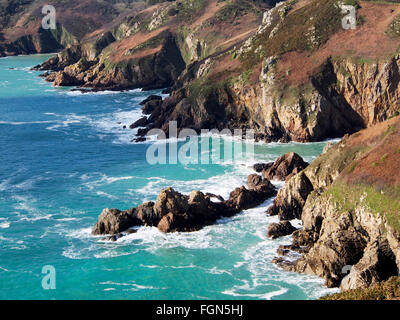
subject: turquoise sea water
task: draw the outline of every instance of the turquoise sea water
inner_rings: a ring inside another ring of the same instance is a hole
[[[234,164],[194,165],[148,165],[145,155],[150,144],[131,144],[132,130],[123,130],[122,125],[129,125],[141,116],[139,102],[155,91],[143,93],[138,90],[121,93],[82,94],[53,87],[28,68],[45,60],[48,56],[39,56],[0,58],[0,299],[313,299],[328,292],[319,278],[282,271],[270,262],[280,244],[289,243],[290,237],[273,241],[266,238],[267,225],[277,219],[266,217],[265,212],[272,199],[259,208],[248,210],[233,218],[221,220],[218,224],[194,233],[162,235],[156,228],[140,228],[138,232],[113,243],[91,236],[90,232],[103,208],[112,207],[123,209],[134,207],[147,200],[155,200],[161,189],[170,185],[184,194],[197,189],[227,196],[231,190],[244,184],[252,163],[244,161]],[[264,144],[255,146],[256,160],[270,161],[289,151],[297,152],[310,161],[322,151],[325,143],[309,144]],[[48,264],[56,268],[56,290],[43,290],[42,285],[42,268]]]

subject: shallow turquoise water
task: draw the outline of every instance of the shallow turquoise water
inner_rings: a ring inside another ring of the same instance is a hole
[[[273,241],[265,237],[268,224],[277,218],[266,218],[264,212],[272,199],[259,208],[248,210],[231,219],[225,219],[196,233],[163,235],[154,228],[142,228],[135,234],[126,237],[115,243],[104,242],[101,238],[90,236],[90,230],[104,207],[131,208],[147,200],[155,200],[162,187],[172,186],[185,194],[197,189],[227,196],[232,189],[245,183],[251,163],[244,161],[235,164],[193,165],[148,165],[145,155],[150,144],[131,144],[132,131],[121,128],[141,117],[138,103],[150,94],[136,90],[123,93],[104,93],[84,95],[53,87],[28,68],[45,60],[47,56],[39,56],[0,58],[0,299],[313,299],[328,291],[318,278],[284,272],[271,263],[278,245],[289,242],[290,238]],[[297,152],[310,161],[321,152],[325,143],[309,144],[272,144],[255,146],[256,160],[270,161],[289,151]],[[50,264],[56,268],[56,290],[43,290],[41,268]]]

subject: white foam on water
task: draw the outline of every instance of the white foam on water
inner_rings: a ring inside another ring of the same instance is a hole
[[[221,275],[219,274],[227,274],[232,276],[232,272],[225,270],[218,269],[217,267],[213,267],[213,268],[207,271],[211,274]]]
[[[1,222],[0,225],[0,229],[6,229],[10,227],[11,223],[9,222]]]
[[[120,109],[113,113],[104,115],[100,118],[93,119],[89,121],[89,125],[98,133],[99,137],[105,136],[103,135],[113,134],[115,137],[113,143],[118,144],[130,144],[134,138],[137,131],[137,129],[133,130],[130,129],[129,126],[144,116],[139,108],[132,107],[132,110],[128,110],[128,111]]]
[[[108,198],[113,200],[118,199],[118,197],[111,195],[105,192],[99,191],[97,191],[96,194],[100,196]]]
[[[270,292],[262,294],[261,294],[241,293],[236,291],[235,292],[236,288],[234,289],[226,290],[222,292],[224,294],[237,297],[248,297],[255,298],[263,300],[272,300],[273,297],[279,296],[284,294],[288,292],[288,289],[284,288],[281,288],[277,290]],[[252,290],[252,288],[247,288],[247,290]],[[239,289],[243,289],[243,287],[239,287]]]
[[[0,183],[0,192],[6,191],[8,188],[9,190],[10,182],[11,179],[6,179],[1,182]]]
[[[72,124],[76,124],[89,121],[89,117],[82,115],[78,115],[74,113],[70,113],[72,114],[61,115],[53,114],[49,114],[47,115],[56,116],[60,116],[64,118],[62,119],[53,121],[54,125],[47,127],[46,130],[53,131],[58,131],[63,128],[67,128]]]
[[[50,220],[53,218],[53,214],[48,214],[44,213],[33,205],[37,202],[35,198],[28,196],[15,195],[11,197],[17,202],[12,206],[17,210],[16,214],[19,219],[19,222],[23,221],[27,221],[32,222],[43,220]]]
[[[94,258],[100,259],[104,259],[118,257],[124,256],[133,255],[139,252],[139,250],[133,250],[129,252],[120,252],[114,248],[110,248],[112,249],[102,251],[102,252],[94,254]]]
[[[173,233],[167,234],[160,232],[156,227],[140,227],[136,233],[125,236],[116,241],[117,244],[133,244],[141,246],[144,246],[145,250],[154,253],[162,249],[167,249],[179,247],[189,249],[204,249],[214,247],[223,244],[212,244],[211,242],[212,238],[210,234],[210,228],[207,227],[197,232],[189,233]]]
[[[107,281],[105,282],[101,282],[98,284],[102,285],[111,286],[111,285],[119,287],[129,287],[128,291],[129,290],[133,291],[148,290],[163,290],[167,288],[162,288],[151,286],[147,286],[138,284],[132,281],[133,282],[122,282],[122,283],[111,281]]]
[[[71,231],[67,233],[67,237],[77,238],[78,239],[91,238],[92,236],[91,237],[92,228],[90,227],[86,228],[84,228],[77,230]]]
[[[175,190],[184,194],[188,194],[194,190],[198,190],[204,193],[212,193],[217,195],[221,195],[224,199],[228,199],[230,194],[236,187],[240,187],[246,183],[248,169],[244,168],[239,174],[237,174],[230,172],[220,175],[211,177],[207,179],[201,179],[189,181],[169,180],[164,178],[154,177],[148,178],[149,182],[144,187],[134,190],[135,192],[143,195],[155,199],[163,188],[170,187],[174,188]]]
[[[88,189],[93,190],[100,187],[122,181],[127,181],[136,179],[139,177],[133,176],[123,176],[117,177],[109,176],[105,174],[101,173],[95,173],[91,175],[85,174],[80,177],[82,181],[86,181],[82,184]],[[101,195],[108,197],[112,199],[113,199],[117,198],[104,192],[100,190],[96,194]],[[100,176],[100,178],[93,179],[93,177],[98,177],[96,176]]]
[[[54,121],[34,121],[26,122],[8,121],[0,121],[0,125],[10,125],[19,126],[23,125],[38,124],[47,124],[54,123]]]

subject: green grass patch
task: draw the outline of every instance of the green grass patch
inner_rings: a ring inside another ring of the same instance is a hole
[[[201,10],[204,9],[207,4],[207,0],[179,0],[181,1],[176,1],[176,12],[179,19],[188,23],[192,22],[198,17]]]
[[[241,57],[243,63],[247,69],[254,64],[254,60],[259,62],[260,58],[283,54],[292,51],[313,51],[326,42],[330,36],[340,29],[342,16],[341,11],[336,0],[313,0],[310,4],[303,7],[290,14],[284,8],[277,12],[279,18],[261,34],[256,37],[252,45],[252,49]],[[277,26],[275,35],[270,37],[271,31]],[[290,1],[287,5],[290,11]],[[279,12],[284,12],[283,17]]]
[[[400,35],[400,15],[397,15],[389,25],[386,31],[386,35],[387,34],[392,37],[399,37]]]
[[[241,0],[237,0],[228,4],[222,8],[216,13],[215,18],[216,20],[220,22],[225,21],[231,21],[242,16],[251,12],[258,13],[260,13],[259,9],[256,8],[247,1]]]
[[[335,294],[322,297],[320,300],[391,300],[396,299],[397,301],[400,297],[400,277],[393,277],[388,280],[372,286],[369,288],[365,288],[350,290]]]
[[[391,226],[400,232],[400,187],[392,188],[388,187],[378,188],[373,185],[356,184],[348,185],[342,182],[337,181],[328,188],[326,192],[326,195],[330,196],[332,201],[340,211],[354,212],[355,209],[362,206],[367,207],[373,214],[385,217],[390,226]]]

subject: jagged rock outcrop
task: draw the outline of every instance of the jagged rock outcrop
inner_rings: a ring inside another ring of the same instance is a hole
[[[182,58],[180,51],[172,34],[168,32],[163,32],[156,37],[159,44],[156,52],[150,55],[135,53],[128,54],[122,57],[112,59],[103,57],[102,55],[97,56],[94,60],[90,60],[90,54],[86,53],[83,45],[79,45],[71,47],[60,53],[55,57],[45,62],[39,69],[56,71],[46,79],[52,82],[56,85],[62,85],[62,82],[55,82],[59,75],[68,76],[84,88],[92,88],[96,90],[122,90],[136,88],[152,89],[157,88],[162,88],[171,86],[185,67],[185,63]]]
[[[194,191],[188,196],[180,194],[171,188],[167,188],[161,191],[156,202],[147,202],[135,208],[126,211],[122,211],[115,209],[105,209],[100,216],[99,220],[93,230],[93,235],[107,234],[118,235],[132,227],[141,225],[157,227],[161,231],[166,233],[175,232],[190,232],[199,230],[205,226],[213,224],[220,218],[233,216],[243,210],[252,208],[262,203],[276,194],[276,189],[269,181],[257,175],[258,179],[251,175],[248,180],[250,182],[249,190],[244,187],[235,189],[230,195],[229,199],[225,201],[222,197],[212,194],[204,194],[199,191]]]
[[[278,194],[272,206],[267,211],[268,215],[278,215],[280,220],[300,219],[302,215],[302,211],[305,203],[310,193],[314,189],[312,184],[304,172],[299,173],[301,174],[296,175],[290,179],[283,188],[278,191]]]
[[[290,152],[278,158],[271,166],[267,168],[263,171],[263,175],[266,179],[273,180],[285,180],[293,174],[296,174],[305,169],[309,164],[304,161],[299,155],[293,152]]]
[[[267,235],[268,238],[276,239],[284,236],[291,235],[294,231],[298,230],[288,221],[281,221],[283,222],[276,223],[272,223],[268,226]]]
[[[273,261],[287,270],[317,275],[324,278],[329,287],[340,287],[344,290],[367,287],[399,274],[400,241],[398,192],[399,180],[392,175],[400,169],[397,161],[396,146],[399,142],[400,118],[396,117],[388,121],[348,137],[330,148],[303,171],[289,180],[284,188],[279,191],[277,201],[272,210],[295,210],[297,217],[302,219],[304,230],[293,233],[293,244],[281,249],[298,251],[298,247],[305,246],[302,257],[294,262],[283,258],[277,258]],[[296,185],[295,181],[306,178],[309,182],[309,192],[304,194],[300,201],[293,201],[303,189]]]
[[[95,235],[102,235],[106,234],[115,235],[127,230],[128,229],[137,225],[141,225],[142,222],[138,219],[137,215],[135,210],[122,211],[115,209],[104,209],[99,218],[97,223],[94,228],[92,232]]]
[[[301,219],[302,211],[306,201],[311,192],[326,187],[331,184],[348,165],[359,155],[363,148],[360,146],[344,150],[347,135],[341,142],[333,147],[326,153],[319,157],[303,171],[289,179],[284,187],[280,189],[272,207],[269,208],[268,215],[279,215],[280,219],[285,220],[296,219]]]

